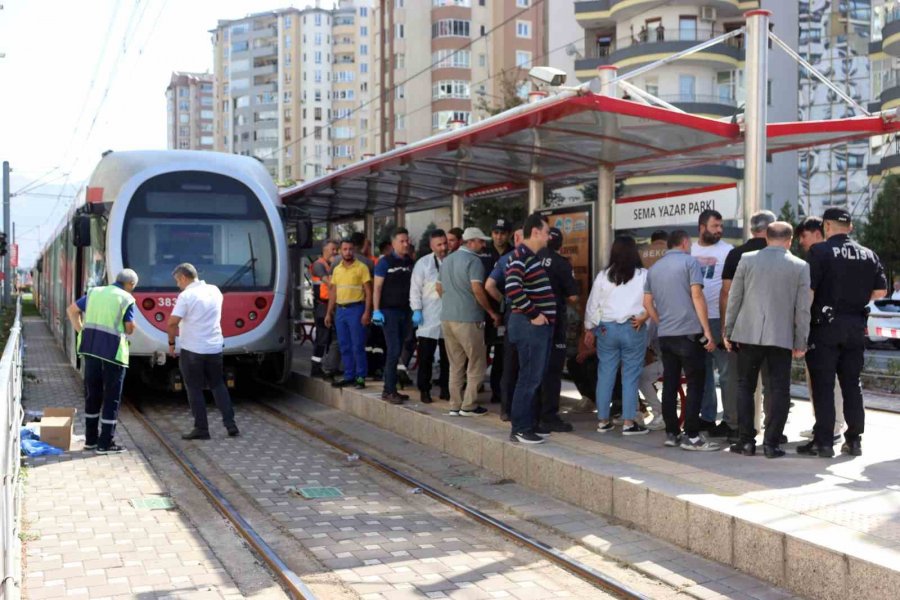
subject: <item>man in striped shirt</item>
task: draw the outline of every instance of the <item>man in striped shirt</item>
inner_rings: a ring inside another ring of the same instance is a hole
[[[520,443],[538,444],[544,441],[543,437],[535,433],[534,396],[544,376],[552,342],[553,324],[556,317],[556,302],[548,275],[536,253],[548,245],[549,226],[542,216],[535,213],[526,219],[523,229],[524,241],[516,247],[508,263],[505,275],[505,293],[511,313],[508,324],[507,335],[510,343],[515,347],[520,366],[519,374],[514,390],[511,411],[511,440]]]

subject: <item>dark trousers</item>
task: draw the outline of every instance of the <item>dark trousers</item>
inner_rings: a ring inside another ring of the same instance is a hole
[[[502,386],[504,367],[505,336],[500,336],[497,328],[494,327],[492,322],[486,322],[485,327],[485,343],[488,349],[493,348],[493,355],[491,363],[490,381],[492,400],[502,399]]]
[[[815,412],[814,440],[817,445],[831,447],[833,443],[835,417],[834,396],[834,382],[837,375],[843,397],[843,408],[847,429],[844,435],[847,441],[857,440],[864,432],[865,416],[861,390],[860,375],[864,362],[864,320],[856,316],[837,315],[832,323],[813,326],[810,336],[810,349],[806,355],[806,360],[812,385],[812,395]]]
[[[539,326],[533,325],[526,315],[515,313],[510,316],[507,334],[517,353],[520,366],[515,388],[510,414],[513,433],[532,432],[535,420],[534,397],[546,373],[547,361],[552,343],[552,326],[547,325]]]
[[[408,331],[411,326],[411,311],[407,309],[384,308],[382,312],[384,316],[384,323],[383,328],[386,350],[384,372],[384,393],[397,393],[397,372],[400,355],[403,350]]]
[[[194,429],[206,433],[209,429],[204,394],[204,387],[208,387],[212,393],[216,404],[222,416],[223,423],[227,428],[235,425],[234,411],[224,377],[223,360],[223,354],[200,354],[182,349],[179,361],[183,381],[194,418]]]
[[[501,413],[509,415],[511,411],[512,402],[519,371],[518,355],[515,346],[510,342],[507,328],[507,334],[504,339],[503,362],[503,373],[501,381]]]
[[[659,338],[664,371],[663,376],[662,407],[667,433],[676,434],[680,432],[677,413],[678,391],[681,384],[682,370],[687,380],[687,393],[684,429],[689,437],[696,437],[699,432],[699,415],[704,391],[706,371],[705,349],[691,336],[665,336]]]
[[[440,361],[439,366],[439,386],[442,392],[449,390],[449,363],[443,339],[435,339],[423,337],[418,337],[418,359],[417,388],[423,393],[430,394],[432,386],[432,376],[435,351],[439,350]]]
[[[325,318],[327,311],[327,305],[322,303],[317,303],[314,308],[315,330],[315,339],[312,360],[313,366],[322,367],[323,357],[327,354],[332,341],[332,329],[325,325]]]
[[[535,408],[537,423],[548,423],[559,421],[559,404],[561,389],[561,379],[567,353],[567,347],[565,338],[566,330],[566,322],[562,319],[558,319],[554,326],[553,341],[547,363],[547,370],[539,391],[535,396],[536,404]]]
[[[788,415],[790,399],[790,386],[792,358],[791,350],[778,347],[746,344],[740,344],[738,353],[738,419],[741,443],[753,443],[757,434],[755,427],[755,394],[761,370],[764,364],[768,372],[766,386],[766,425],[763,443],[768,446],[778,446]]]
[[[367,328],[360,322],[365,310],[365,302],[359,302],[353,304],[337,307],[335,321],[341,357],[344,368],[344,380],[351,380],[355,378],[365,378],[367,374],[366,340]]]
[[[96,445],[104,449],[109,447],[113,440],[117,422],[117,417],[126,370],[126,367],[90,356],[84,356],[85,414],[85,445],[91,446]]]

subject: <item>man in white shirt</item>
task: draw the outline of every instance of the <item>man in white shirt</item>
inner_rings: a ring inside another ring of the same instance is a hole
[[[409,296],[410,306],[413,311],[412,318],[418,340],[418,364],[417,385],[422,403],[431,403],[432,374],[435,351],[439,349],[440,363],[440,399],[449,400],[449,367],[447,355],[441,331],[441,298],[437,291],[437,284],[441,264],[448,253],[447,234],[441,229],[436,229],[430,233],[430,248],[432,252],[421,257],[416,263],[412,272]]]
[[[716,349],[706,356],[706,381],[700,416],[700,429],[707,431],[713,436],[727,435],[727,430],[723,427],[717,427],[715,421],[718,410],[718,404],[713,367],[718,371],[720,384],[723,394],[737,394],[729,379],[737,375],[729,373],[727,352],[722,345],[719,297],[722,286],[722,274],[725,260],[733,246],[721,240],[723,233],[723,216],[717,211],[708,208],[702,212],[698,219],[699,234],[698,241],[692,244],[691,255],[696,258],[700,265],[703,278],[703,291],[708,309],[708,317]]]
[[[891,300],[900,300],[900,279],[895,279],[893,283],[893,287],[891,295]]]
[[[167,325],[169,352],[173,357],[176,352],[176,337],[180,338],[180,370],[194,419],[193,430],[181,437],[187,440],[210,440],[206,408],[203,392],[205,385],[211,390],[229,436],[234,437],[239,434],[229,393],[224,379],[223,364],[223,350],[224,340],[220,323],[222,311],[223,297],[218,288],[198,279],[197,269],[189,263],[182,263],[174,269],[173,276],[180,291]]]

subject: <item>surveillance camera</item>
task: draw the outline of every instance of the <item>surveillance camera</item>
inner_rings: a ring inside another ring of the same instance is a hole
[[[538,66],[532,68],[529,72],[530,77],[537,82],[544,83],[554,87],[562,86],[566,81],[567,76],[565,71],[555,68],[544,66]]]

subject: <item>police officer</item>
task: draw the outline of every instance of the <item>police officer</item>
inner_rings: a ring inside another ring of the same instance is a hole
[[[826,241],[810,247],[808,257],[813,295],[811,331],[806,359],[812,384],[812,393],[816,418],[813,441],[796,449],[800,455],[834,457],[833,438],[835,417],[834,398],[834,380],[837,375],[844,398],[844,414],[847,425],[842,453],[858,456],[862,454],[861,439],[864,429],[864,410],[860,384],[860,376],[864,359],[864,338],[867,303],[886,295],[887,283],[883,266],[875,253],[849,238],[852,227],[850,214],[843,208],[826,209],[823,219]]]
[[[326,240],[322,246],[322,255],[309,265],[309,270],[313,287],[314,315],[316,332],[311,371],[313,377],[326,375],[323,369],[323,358],[328,351],[332,340],[332,329],[325,326],[324,322],[327,311],[329,286],[332,267],[331,266],[332,261],[337,254],[337,244],[331,240]]]
[[[569,260],[559,253],[563,242],[562,232],[557,227],[550,227],[548,245],[537,254],[547,272],[557,303],[551,352],[548,358],[546,375],[536,396],[539,406],[536,415],[539,421],[535,432],[540,433],[573,431],[572,425],[562,420],[558,415],[561,386],[561,377],[567,354],[567,303],[574,305],[578,300],[579,285],[574,276],[573,268]]]
[[[491,319],[487,318],[485,322],[485,343],[489,350],[493,348],[490,377],[491,403],[502,403],[502,385],[505,361],[505,349],[504,344],[505,326],[503,329],[495,327]],[[510,243],[512,229],[510,221],[499,217],[493,225],[491,232],[491,242],[479,256],[484,266],[485,277],[485,283],[501,257],[515,249]],[[500,304],[494,298],[489,296],[489,300],[493,309],[500,312]]]
[[[95,287],[68,307],[67,315],[75,330],[79,334],[78,353],[84,360],[85,406],[85,450],[94,449],[97,454],[123,453],[126,449],[114,442],[117,415],[126,371],[129,364],[129,342],[126,336],[134,332],[135,301],[131,293],[138,283],[138,277],[134,270],[125,269],[117,275],[115,284]]]

